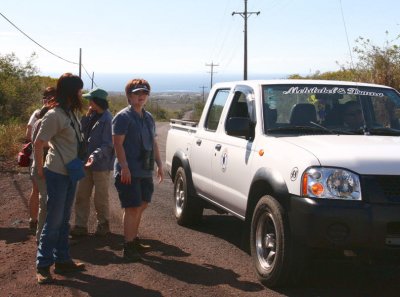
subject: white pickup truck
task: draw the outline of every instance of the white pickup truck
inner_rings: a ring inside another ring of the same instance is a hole
[[[240,218],[249,231],[250,249],[255,268],[261,282],[270,287],[283,285],[297,277],[302,271],[313,251],[328,251],[346,256],[359,257],[367,256],[369,260],[388,258],[399,261],[400,256],[400,95],[395,89],[385,86],[352,82],[305,80],[267,80],[263,81],[242,81],[215,84],[210,93],[199,122],[171,120],[166,147],[166,165],[174,184],[175,216],[179,225],[191,225],[201,221],[204,208],[216,208]]]

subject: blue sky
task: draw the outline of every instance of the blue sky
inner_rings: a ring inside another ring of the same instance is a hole
[[[143,74],[150,73],[205,74],[211,69],[204,64],[213,62],[219,66],[214,69],[220,74],[243,73],[243,18],[238,15],[232,16],[232,11],[243,12],[244,0],[203,0],[199,1],[181,0],[148,0],[144,1],[130,0],[72,0],[66,1],[34,0],[1,0],[0,12],[36,41],[51,51],[68,60],[78,62],[79,48],[82,48],[82,62],[89,73],[122,73]],[[248,11],[262,11],[258,16],[252,15],[248,21],[248,67],[249,79],[253,74],[297,73],[306,74],[317,71],[338,70],[336,62],[345,63],[351,61],[340,7],[340,0],[248,0]],[[400,32],[400,0],[341,0],[350,46],[355,46],[354,40],[360,36],[369,38],[377,45],[382,46],[387,38],[385,31],[389,30],[389,39],[394,39]],[[70,72],[78,73],[77,66],[63,61],[44,51],[20,33],[0,16],[0,54],[15,53],[23,61],[34,51],[38,56],[35,62],[42,74]]]

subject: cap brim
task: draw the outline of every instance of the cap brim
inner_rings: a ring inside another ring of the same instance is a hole
[[[91,99],[92,98],[91,94],[83,94],[82,97],[86,99]]]
[[[136,88],[138,89],[134,89],[130,92],[133,93],[140,91],[145,91],[149,93],[150,91],[146,88]]]

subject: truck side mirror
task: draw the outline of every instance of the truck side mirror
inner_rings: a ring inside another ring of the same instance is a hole
[[[249,118],[245,117],[231,117],[227,120],[226,125],[226,132],[228,135],[235,136],[244,137],[249,140],[251,133],[251,122]]]

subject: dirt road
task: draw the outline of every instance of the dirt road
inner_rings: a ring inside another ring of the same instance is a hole
[[[123,241],[121,223],[121,211],[115,189],[111,182],[111,223],[112,235],[104,238],[89,236],[78,241],[71,241],[71,250],[73,257],[87,263],[87,271],[67,277],[58,276],[55,284],[42,286],[36,285],[35,274],[35,258],[36,246],[34,237],[28,233],[27,210],[27,203],[30,187],[28,175],[2,172],[0,178],[0,297],[21,296],[188,296],[398,296],[400,291],[399,281],[400,277],[399,267],[379,267],[367,268],[345,263],[317,263],[310,276],[309,280],[297,287],[271,290],[259,284],[253,271],[251,257],[240,248],[242,223],[231,216],[218,214],[207,210],[202,225],[194,229],[183,228],[177,225],[173,216],[172,181],[167,177],[163,184],[157,185],[152,204],[145,213],[141,229],[141,237],[153,248],[145,254],[143,263],[124,264],[121,259]],[[158,127],[159,142],[162,155],[165,156],[165,138],[168,128],[168,123],[160,123]],[[90,220],[90,231],[94,232],[95,227],[93,214]]]

